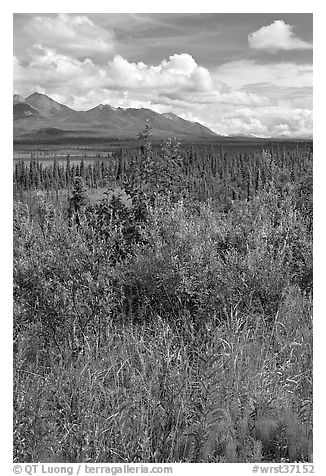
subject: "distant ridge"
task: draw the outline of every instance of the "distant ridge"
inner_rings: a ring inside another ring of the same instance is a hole
[[[172,113],[160,114],[152,110],[143,108],[139,109],[130,108],[126,109],[113,107],[107,104],[101,104],[87,111],[76,111],[63,104],[59,103],[46,95],[36,92],[25,98],[16,94],[13,98],[14,139],[23,139],[36,140],[40,137],[52,136],[51,130],[55,131],[55,136],[65,138],[73,137],[88,138],[135,139],[139,131],[145,127],[148,120],[152,127],[153,138],[177,137],[179,139],[195,140],[208,138],[215,139],[222,137],[201,124],[185,120]]]
[[[13,115],[14,121],[19,120],[17,119],[36,117],[41,117],[41,114],[34,108],[28,104],[24,102],[16,102],[18,103],[14,104],[13,111]]]
[[[51,118],[56,117],[60,117],[65,114],[69,114],[71,110],[70,108],[55,101],[46,95],[35,92],[26,98],[24,102],[28,104],[38,111],[43,117]]]

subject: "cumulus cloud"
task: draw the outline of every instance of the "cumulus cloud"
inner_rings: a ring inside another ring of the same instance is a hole
[[[220,126],[222,131],[227,134],[251,134],[266,137],[312,137],[313,123],[312,111],[307,109],[293,109],[289,106],[285,106],[281,108],[277,107],[271,108],[266,110],[262,113],[248,108],[232,110],[224,114]]]
[[[17,58],[14,58],[14,81],[16,89],[21,89],[25,94],[30,90],[36,90],[40,86],[45,89],[58,88],[71,88],[75,84],[76,91],[86,88],[91,80],[97,73],[97,69],[92,61],[88,58],[82,61],[56,52],[37,44],[34,48],[35,54],[31,62],[27,65],[22,64]]]
[[[24,30],[36,44],[40,44],[44,47],[53,48],[60,52],[79,56],[98,55],[106,55],[112,52],[114,47],[114,35],[112,31],[101,27],[97,25],[85,15],[75,15],[59,14],[55,17],[41,16],[36,16],[26,23]]]
[[[94,59],[73,57],[53,49],[39,44],[33,46],[29,63],[14,58],[15,91],[25,96],[36,90],[49,95],[54,99],[75,109],[89,109],[100,103],[108,103],[115,107],[143,107],[152,109],[158,112],[172,112],[186,119],[200,122],[220,134],[253,134],[259,136],[303,137],[312,135],[312,114],[310,109],[305,107],[306,96],[310,94],[311,76],[311,67],[307,65],[284,64],[260,65],[248,60],[226,63],[212,72],[198,64],[190,54],[176,54],[164,59],[157,65],[148,65],[142,62],[131,62],[118,54],[100,66]],[[293,102],[290,90],[291,85],[295,85],[300,90],[305,92],[300,97],[297,93]],[[278,90],[279,96],[275,99],[270,92],[271,85]]]
[[[272,131],[274,136],[295,137],[304,137],[311,136],[313,131],[313,114],[311,110],[307,109],[302,109],[299,108],[285,111],[281,115],[279,111],[271,114],[270,121]]]
[[[276,20],[269,25],[261,27],[260,29],[248,35],[248,41],[251,48],[259,50],[264,50],[271,53],[281,50],[303,50],[312,49],[312,44],[297,37],[295,35],[293,31],[293,26],[287,24],[282,20]]]
[[[120,55],[115,56],[113,60],[108,62],[107,72],[107,76],[110,86],[121,88],[142,89],[153,88],[174,90],[176,89],[205,91],[212,89],[213,86],[209,71],[205,68],[198,66],[190,54],[176,54],[169,57],[169,60],[164,59],[158,66],[149,66],[141,62],[135,63],[129,62]]]
[[[85,90],[89,87],[96,88],[102,88],[140,90],[177,91],[208,91],[214,87],[208,70],[198,65],[190,54],[171,55],[168,61],[164,59],[158,66],[150,66],[140,62],[136,63],[130,62],[118,54],[104,66],[97,65],[89,58],[81,60],[59,53],[52,49],[46,48],[41,45],[34,45],[35,53],[28,66],[22,66],[16,58],[15,65],[15,78],[18,90],[20,83],[23,89],[30,88],[36,83],[49,87],[54,84],[70,86],[76,90],[81,89]]]

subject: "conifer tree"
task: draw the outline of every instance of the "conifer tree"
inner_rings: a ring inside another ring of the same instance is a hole
[[[70,220],[73,216],[75,219],[75,221],[78,227],[80,226],[80,213],[82,209],[88,202],[87,195],[87,189],[85,185],[83,177],[75,177],[75,182],[73,192],[72,190],[72,195],[69,199],[69,216]]]

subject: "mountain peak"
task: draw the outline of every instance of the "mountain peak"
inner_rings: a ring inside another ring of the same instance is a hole
[[[147,108],[115,108],[108,104],[100,104],[88,111],[76,111],[56,101],[44,94],[35,91],[23,101],[18,102],[19,107],[15,112],[15,126],[18,134],[23,135],[31,131],[36,134],[50,128],[60,130],[62,137],[77,137],[84,138],[89,137],[134,138],[145,126],[149,119],[153,130],[153,137],[160,138],[174,136],[189,138],[218,137],[217,134],[202,125],[183,119],[172,113],[161,114]]]
[[[54,103],[58,104],[62,105],[54,100],[48,96],[42,93],[36,92],[34,92],[26,98],[26,102],[36,101],[40,101]]]
[[[97,107],[97,109],[102,110],[111,110],[116,111],[117,109],[108,104],[99,104]]]
[[[48,96],[42,93],[36,92],[35,92],[26,97],[26,102],[33,101],[45,101],[53,103],[55,103],[57,102]]]
[[[108,104],[100,104],[86,111],[83,111],[84,113],[87,112],[85,113],[99,114],[99,113],[103,115],[103,114],[112,112],[113,111],[117,111],[117,109]]]
[[[32,106],[32,107],[36,109],[45,117],[50,118],[54,116],[57,116],[65,112],[71,111],[71,109],[64,105],[57,102],[51,98],[44,94],[35,92],[29,96],[25,100],[25,102]]]
[[[43,93],[40,93],[36,91],[35,91],[27,97],[30,97],[28,98],[35,96],[45,96],[49,99],[52,99],[50,98]]]

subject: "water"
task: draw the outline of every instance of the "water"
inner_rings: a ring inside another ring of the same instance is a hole
[[[42,149],[40,145],[28,148],[14,148],[13,155],[14,164],[21,160],[28,164],[33,156],[36,158],[45,166],[51,165],[55,157],[60,165],[65,164],[69,153],[71,163],[78,164],[83,160],[86,165],[94,164],[97,160],[102,161],[109,160],[118,147],[108,147],[106,150],[102,150],[83,147],[76,148],[55,146]],[[194,148],[200,151],[203,148],[208,149],[212,148],[215,152],[219,152],[232,154],[243,153],[248,154],[261,153],[265,150],[271,153],[280,152],[298,149],[305,150],[312,149],[312,141],[302,141],[272,142],[266,141],[262,142],[258,142],[245,141],[241,142],[235,141],[222,142],[211,144],[193,144]],[[139,150],[139,147],[119,147],[130,152]],[[182,144],[183,148],[187,149],[192,145],[188,144]],[[160,146],[153,146],[155,148]]]
[[[85,165],[89,165],[93,164],[97,161],[101,161],[110,160],[112,153],[110,152],[88,151],[83,153],[82,151],[34,151],[18,150],[14,150],[13,157],[14,164],[20,162],[18,161],[23,160],[25,164],[28,164],[33,157],[34,157],[45,166],[51,165],[56,157],[59,166],[65,164],[67,160],[67,155],[69,154],[71,164],[79,164],[83,159]]]

